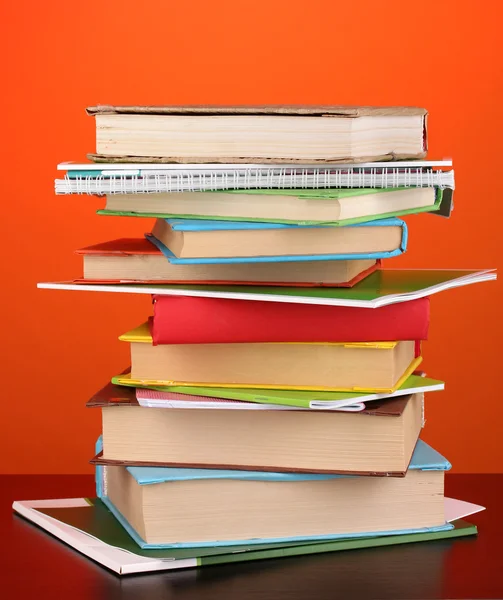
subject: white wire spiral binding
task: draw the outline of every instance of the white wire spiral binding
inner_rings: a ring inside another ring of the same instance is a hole
[[[98,175],[73,178],[66,175],[64,179],[55,181],[56,194],[87,194],[92,195],[115,194],[131,194],[223,190],[232,189],[269,189],[273,188],[286,189],[290,188],[311,189],[334,188],[372,188],[427,187],[454,188],[454,172],[422,168],[372,168],[360,169],[355,167],[347,169],[321,168],[298,169],[292,168],[268,168],[225,171],[183,171],[149,174],[138,176],[113,175],[109,176]]]

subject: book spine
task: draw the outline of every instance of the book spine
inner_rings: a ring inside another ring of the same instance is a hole
[[[337,169],[331,168],[260,168],[237,170],[224,170],[220,169],[199,171],[193,170],[160,173],[151,175],[146,172],[138,176],[132,175],[108,175],[104,172],[73,175],[68,173],[63,180],[55,180],[55,190],[57,194],[121,194],[162,193],[192,191],[213,191],[231,189],[260,189],[275,188],[279,189],[370,188],[424,187],[454,188],[454,172],[421,168],[394,168]]]
[[[154,299],[154,315],[150,322],[153,344],[244,343],[295,342],[374,342],[427,339],[429,323],[429,298],[394,304],[371,310],[360,308],[340,306],[322,306],[303,304],[270,303],[210,298],[156,295]],[[215,313],[219,315],[218,321],[214,317]]]

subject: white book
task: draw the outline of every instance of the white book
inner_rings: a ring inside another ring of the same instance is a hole
[[[451,160],[438,161],[403,161],[326,165],[321,166],[290,164],[206,164],[78,163],[66,162],[58,165],[58,170],[66,172],[65,178],[54,181],[56,194],[127,194],[222,190],[233,189],[296,189],[434,187],[454,189],[455,185]]]
[[[40,511],[46,509],[80,509],[93,511],[93,503],[83,498],[19,501],[13,502],[13,510],[79,552],[117,574],[122,575],[199,567],[219,563],[223,564],[243,560],[277,558],[281,556],[298,555],[376,546],[381,546],[471,535],[476,534],[476,528],[467,523],[456,524],[454,529],[432,533],[423,533],[408,535],[381,536],[373,538],[342,540],[319,544],[280,545],[276,544],[267,549],[262,546],[260,550],[252,547],[235,547],[226,553],[222,548],[210,549],[203,554],[202,549],[195,548],[192,556],[186,551],[151,552],[133,549],[131,544],[127,543],[122,547],[108,543],[98,536],[70,524],[72,518],[55,518]],[[459,500],[444,498],[445,519],[449,523],[484,510],[484,507]],[[110,512],[111,526],[115,526]]]
[[[493,280],[497,278],[496,272],[493,268],[479,271],[455,270],[388,269],[377,271],[349,289],[333,288],[290,288],[243,286],[220,286],[202,285],[186,286],[182,285],[100,284],[75,283],[71,281],[38,283],[37,288],[48,289],[147,294],[223,298],[242,300],[251,300],[337,306],[349,306],[367,308],[374,308],[421,298],[450,289]]]

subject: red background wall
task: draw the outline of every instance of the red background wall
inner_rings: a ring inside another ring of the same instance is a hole
[[[471,3],[449,0],[417,4],[391,1],[382,6],[373,2],[188,2],[114,0],[85,4],[59,0],[41,3],[21,1],[2,3],[0,44],[5,87],[0,98],[2,135],[1,304],[3,313],[1,351],[2,394],[1,471],[8,473],[86,473],[100,427],[99,411],[83,407],[89,396],[128,364],[128,347],[116,339],[119,334],[142,321],[151,310],[148,297],[36,290],[37,281],[71,278],[80,274],[80,259],[72,254],[74,249],[116,237],[141,235],[151,224],[143,219],[98,218],[94,211],[103,205],[97,197],[54,196],[55,165],[62,160],[77,160],[94,149],[94,121],[83,112],[90,104],[268,103],[418,105],[430,109],[430,157],[454,157],[457,180],[455,213],[449,221],[429,215],[409,217],[410,247],[406,255],[386,263],[392,267],[484,268],[501,266],[501,198],[497,183],[501,169],[502,107],[500,24],[491,10],[474,10]],[[503,409],[500,386],[502,335],[500,282],[494,282],[443,293],[432,298],[431,340],[424,345],[424,366],[430,375],[447,381],[446,391],[427,397],[425,439],[448,457],[458,472],[496,472],[502,469],[503,449],[500,437]]]

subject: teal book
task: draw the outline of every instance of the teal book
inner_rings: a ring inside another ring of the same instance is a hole
[[[126,575],[160,571],[174,570],[279,558],[293,556],[310,555],[367,548],[375,548],[439,540],[449,540],[477,534],[477,528],[460,517],[453,521],[453,527],[448,530],[389,536],[364,537],[331,541],[263,544],[175,549],[141,549],[99,498],[74,498],[61,500],[19,501],[13,503],[14,511],[90,559],[119,575]],[[461,502],[457,509],[457,514],[464,514],[467,510],[460,510],[465,503]]]
[[[451,529],[443,494],[443,474],[452,467],[446,459],[420,439],[414,451],[406,476],[402,478],[365,477],[348,475],[162,467],[116,466],[96,466],[97,494],[141,548],[178,548],[267,543],[288,543],[431,532]],[[148,503],[148,514],[156,514],[155,527],[150,526],[142,509],[143,501]],[[392,515],[386,507],[392,498],[394,507]],[[398,523],[410,523],[405,529],[392,526]],[[99,439],[96,448],[99,453],[103,447]]]
[[[228,232],[241,232],[241,241],[236,249],[235,242],[230,244],[236,256],[219,256],[218,253],[210,257],[177,257],[155,234],[156,229],[162,221],[158,221],[152,234],[146,234],[146,238],[159,249],[169,262],[176,265],[221,264],[236,264],[286,262],[302,262],[348,260],[376,260],[394,257],[404,253],[407,247],[408,230],[405,222],[397,218],[389,218],[357,224],[350,226],[352,232],[358,233],[362,230],[372,228],[376,231],[382,230],[388,238],[395,229],[401,231],[400,242],[391,250],[369,250],[362,252],[301,253],[268,255],[267,251],[262,247],[257,255],[247,255],[246,236],[249,232],[262,233],[267,233],[271,231],[279,231],[287,235],[279,239],[283,242],[280,246],[287,247],[288,234],[292,232],[296,233],[302,230],[316,230],[318,237],[328,230],[334,231],[334,227],[289,225],[278,223],[262,223],[239,221],[221,221],[186,219],[167,219],[166,222],[172,235],[181,234],[192,235],[196,234],[205,235],[219,233],[224,236]],[[366,236],[365,241],[367,250],[372,244]],[[337,237],[331,240],[331,249],[337,242]],[[209,248],[211,248],[210,238],[204,237]],[[308,248],[312,246],[313,241],[310,237],[310,244],[306,244]],[[340,238],[341,230],[337,232]]]

